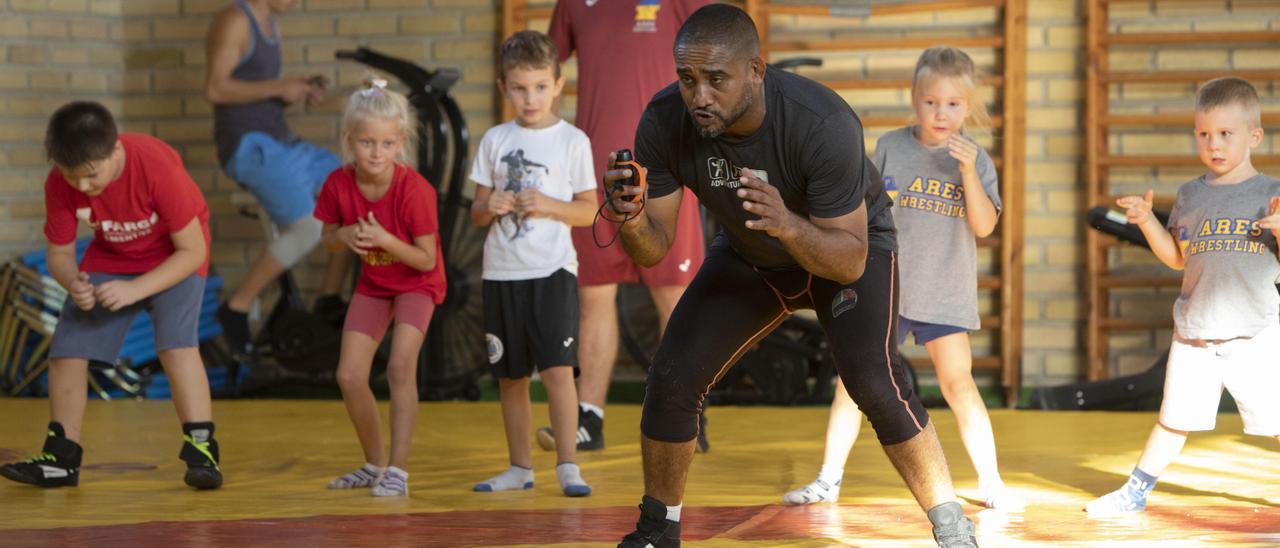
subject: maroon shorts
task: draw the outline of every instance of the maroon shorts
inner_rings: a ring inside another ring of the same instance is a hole
[[[406,293],[390,298],[381,298],[355,293],[351,299],[343,327],[343,331],[353,331],[365,334],[374,340],[380,342],[385,334],[393,318],[397,324],[403,323],[411,325],[423,333],[427,331],[435,307],[432,295],[420,293]]]
[[[601,218],[593,227],[576,227],[571,231],[579,262],[578,277],[578,286],[589,286],[640,282],[649,287],[688,286],[705,258],[705,246],[698,201],[689,189],[682,189],[684,193],[681,203],[676,230],[675,241],[664,258],[658,264],[648,268],[637,266],[624,251],[621,242],[616,241],[604,249],[596,245],[595,240],[605,243],[613,239],[619,226]],[[597,190],[597,204],[603,203],[603,190]],[[595,229],[595,239],[592,234]]]

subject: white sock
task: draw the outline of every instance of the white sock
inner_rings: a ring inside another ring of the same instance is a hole
[[[603,419],[605,414],[604,410],[600,407],[589,403],[580,402],[579,405],[581,409],[595,413],[599,417]]]
[[[576,463],[568,462],[556,465],[556,471],[557,477],[562,490],[566,495],[573,496],[583,496],[590,493],[590,487],[581,476],[580,469]]]
[[[481,483],[475,485],[474,491],[501,491],[532,488],[534,476],[532,468],[525,468],[515,465],[511,465],[507,470],[500,474]]]
[[[680,521],[681,512],[682,508],[682,504],[674,506],[666,506],[667,514],[666,519],[671,521],[678,522]]]
[[[824,463],[817,478],[832,486],[837,486],[841,483],[844,472],[843,468],[829,465]]]

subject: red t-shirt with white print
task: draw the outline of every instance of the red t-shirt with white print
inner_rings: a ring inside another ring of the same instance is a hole
[[[446,285],[440,239],[438,233],[437,195],[435,189],[419,174],[408,166],[396,164],[391,183],[385,195],[376,201],[371,201],[360,192],[356,179],[354,165],[345,165],[332,172],[326,180],[317,200],[314,216],[323,223],[344,226],[355,224],[357,219],[366,219],[370,211],[386,231],[403,241],[412,244],[415,237],[435,234],[436,265],[432,270],[424,272],[409,266],[381,248],[374,248],[360,258],[363,264],[355,292],[374,297],[387,298],[406,293],[422,293],[430,295],[437,305],[445,299]]]
[[[116,274],[141,274],[152,270],[174,253],[175,249],[170,235],[188,226],[193,219],[199,219],[206,245],[205,259],[196,273],[207,277],[210,245],[209,210],[200,189],[187,172],[177,152],[161,140],[145,134],[121,133],[118,137],[125,151],[125,165],[120,176],[108,184],[100,195],[92,198],[73,187],[56,167],[50,171],[45,183],[46,220],[44,232],[51,245],[66,245],[75,242],[78,223],[83,222],[94,230],[94,236],[80,264],[81,271]]]

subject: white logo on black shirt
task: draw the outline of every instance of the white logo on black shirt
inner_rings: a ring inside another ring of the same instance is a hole
[[[731,190],[736,188],[741,185],[738,180],[740,169],[727,159],[715,157],[710,157],[707,161],[708,171],[711,187],[719,187],[728,186]]]
[[[740,168],[727,159],[715,157],[709,157],[707,161],[708,174],[711,187],[726,187],[730,189],[736,189],[741,186],[740,179],[742,170],[751,168]],[[764,182],[769,182],[768,172],[758,169],[750,169],[753,174]]]

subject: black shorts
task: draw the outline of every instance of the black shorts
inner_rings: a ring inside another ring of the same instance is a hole
[[[767,271],[753,267],[721,239],[709,250],[706,260],[674,310],[649,371],[642,420],[642,432],[652,440],[674,443],[686,442],[696,437],[701,402],[710,388],[743,355],[797,309],[814,308],[829,341],[837,369],[849,393],[872,424],[882,445],[905,442],[921,432],[929,417],[908,384],[908,371],[897,355],[898,283],[896,256],[893,252],[870,249],[863,277],[851,284],[842,284],[815,276],[801,269]]]
[[[535,366],[540,370],[557,366],[572,366],[576,378],[578,371],[578,350],[579,306],[576,276],[561,268],[547,278],[511,281],[483,281],[484,324],[489,361],[494,378],[520,379],[531,376]]]

